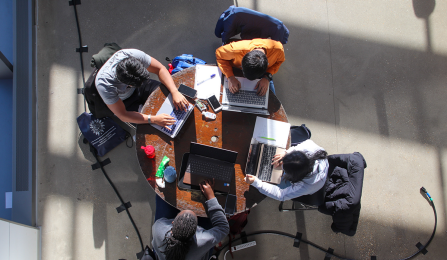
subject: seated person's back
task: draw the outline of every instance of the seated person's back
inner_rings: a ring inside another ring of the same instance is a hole
[[[243,40],[230,43],[220,47],[216,51],[216,57],[217,63],[222,72],[229,80],[229,88],[232,93],[236,93],[241,88],[240,83],[235,77],[232,67],[242,69],[244,77],[250,80],[261,79],[258,83],[257,87],[258,91],[258,95],[265,95],[269,87],[269,83],[273,81],[273,75],[278,71],[280,66],[285,60],[284,50],[283,46],[280,42],[268,39],[255,39],[251,40]]]
[[[189,260],[195,260],[199,259],[208,260],[208,252],[226,236],[229,232],[229,225],[222,208],[215,197],[211,187],[212,183],[207,181],[200,185],[203,192],[207,200],[204,204],[213,228],[207,230],[198,225],[198,219],[194,212],[187,210],[182,211],[173,219],[161,218],[156,221],[152,228],[153,239],[152,244],[155,253],[160,260],[180,260],[184,259]]]

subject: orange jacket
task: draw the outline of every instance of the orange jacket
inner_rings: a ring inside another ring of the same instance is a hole
[[[216,57],[218,65],[222,72],[228,77],[234,76],[233,72],[232,67],[242,68],[242,60],[245,54],[251,51],[256,48],[262,48],[265,50],[269,65],[268,64],[267,72],[273,74],[277,72],[280,66],[285,60],[284,50],[283,46],[279,41],[275,41],[270,39],[255,39],[251,40],[243,40],[235,42],[230,43],[220,47],[216,51]]]

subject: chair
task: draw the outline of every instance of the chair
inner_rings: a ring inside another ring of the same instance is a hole
[[[297,208],[293,207],[289,209],[283,209],[283,202],[280,203],[279,208],[280,211],[289,211],[315,209],[324,214],[332,216],[333,223],[330,228],[336,233],[340,232],[346,235],[351,236],[355,235],[357,228],[360,214],[362,190],[364,174],[364,170],[367,166],[363,156],[357,152],[350,154],[340,154],[328,156],[329,167],[328,174],[325,185],[320,190],[313,194],[299,197],[291,200],[294,202],[299,202],[303,204],[303,208]]]
[[[289,31],[285,25],[279,20],[270,16],[247,8],[231,6],[221,14],[216,25],[215,32],[216,37],[222,38],[222,43],[223,45],[228,43],[231,37],[240,34],[241,40],[250,40],[256,38],[261,38],[265,39],[269,38],[273,40],[279,41],[283,44],[287,43],[289,35]]]
[[[279,204],[279,212],[286,211],[291,211],[304,210],[317,209],[324,201],[324,187],[323,187],[313,194],[301,196],[292,200],[293,202],[292,208],[286,209],[283,208],[284,201]],[[295,146],[311,137],[311,132],[309,128],[308,129],[304,123],[300,126],[290,126],[291,136],[291,142],[292,146]],[[296,202],[301,204],[301,208],[295,208]]]
[[[321,189],[314,193],[313,194],[301,196],[292,200],[293,204],[292,203],[292,208],[283,208],[283,206],[284,202],[282,200],[279,206],[279,212],[288,211],[313,210],[318,209],[318,207],[324,203],[325,195],[325,187],[324,185]],[[299,208],[295,207],[297,203],[301,204]]]

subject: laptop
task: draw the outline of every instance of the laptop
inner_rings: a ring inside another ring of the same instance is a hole
[[[193,110],[194,106],[188,103],[187,111],[175,109],[171,94],[169,93],[168,97],[167,97],[162,105],[156,115],[162,114],[163,113],[167,114],[171,116],[176,120],[174,124],[167,126],[169,129],[163,127],[156,124],[150,124],[155,128],[159,130],[172,138],[175,138]]]
[[[251,81],[245,78],[241,77],[236,77],[241,84],[241,88],[238,92],[233,94],[229,91],[229,87],[228,78],[225,78],[224,82],[222,102],[223,106],[223,110],[239,112],[250,113],[256,114],[269,115],[267,108],[268,108],[269,91],[263,96],[258,96],[255,88],[257,83],[258,83],[259,79]]]
[[[214,190],[223,193],[228,193],[232,185],[235,174],[234,166],[238,153],[233,151],[223,149],[196,143],[192,142],[190,146],[190,152],[182,182],[182,186],[184,184],[194,186],[198,186],[203,181],[207,179],[214,179]]]
[[[281,166],[277,167],[273,167],[272,162],[273,157],[278,153],[284,152],[285,149],[271,145],[263,143],[258,142],[255,138],[252,138],[246,165],[245,174],[249,174],[257,177],[262,181],[268,182],[274,184],[280,184],[283,171]]]

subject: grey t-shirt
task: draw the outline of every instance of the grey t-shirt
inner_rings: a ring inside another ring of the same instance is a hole
[[[120,61],[128,57],[132,56],[136,58],[147,68],[151,63],[151,57],[145,53],[139,50],[135,49],[122,49],[114,54],[101,68],[98,72],[95,81],[96,87],[105,104],[110,105],[116,103],[119,99],[124,100],[132,95],[135,88],[128,88],[128,85],[120,82],[116,79],[116,67],[119,62]]]
[[[222,208],[215,197],[214,198],[205,202],[205,206],[207,209],[210,220],[213,226],[210,230],[206,230],[199,226],[197,226],[197,230],[185,259],[188,260],[208,260],[209,258],[208,254],[209,250],[221,241],[229,232],[229,225]],[[156,221],[152,227],[152,236],[153,234],[152,246],[157,256],[157,260],[165,260],[165,254],[161,252],[164,251],[166,247],[163,241],[166,233],[171,230],[173,219],[160,218],[160,219]]]

